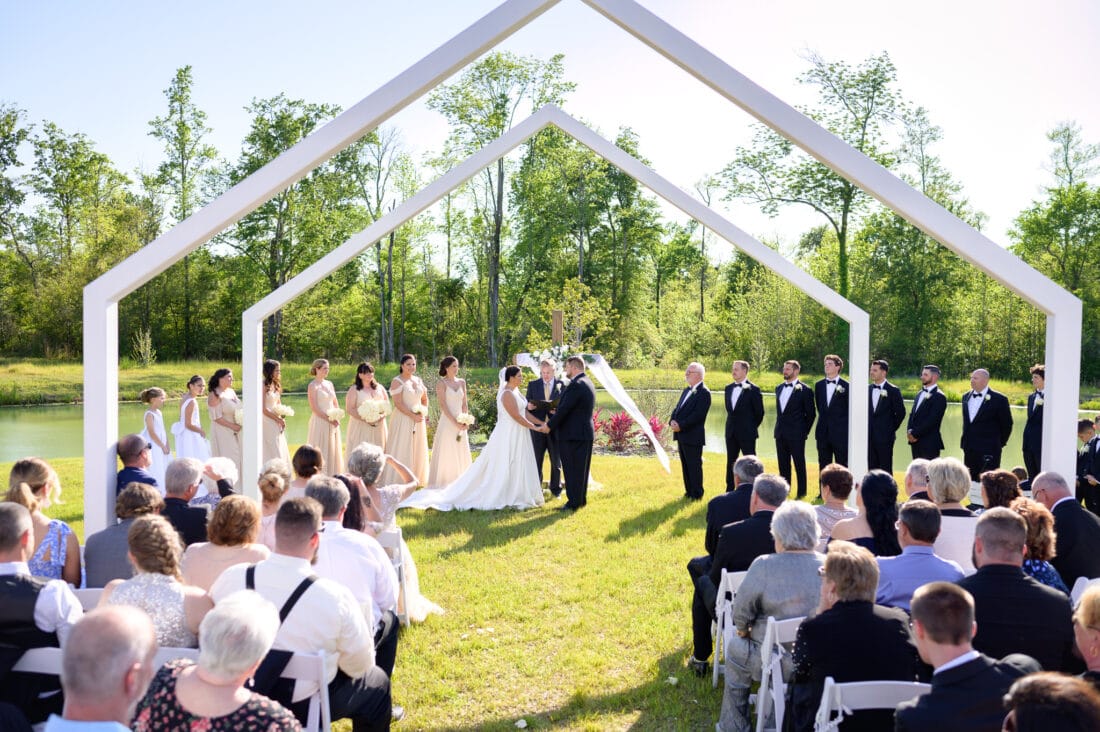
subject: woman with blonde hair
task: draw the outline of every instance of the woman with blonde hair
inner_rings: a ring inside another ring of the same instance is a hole
[[[242,563],[255,563],[268,558],[270,554],[268,547],[258,543],[261,527],[261,509],[252,499],[237,495],[231,495],[221,500],[210,516],[207,526],[208,541],[189,545],[184,552],[181,568],[184,583],[209,591],[214,582],[227,567]]]
[[[1020,497],[1012,501],[1008,507],[1023,517],[1027,524],[1027,537],[1026,542],[1027,554],[1022,567],[1023,571],[1037,581],[1069,595],[1069,590],[1059,574],[1049,562],[1055,555],[1056,537],[1053,514],[1043,504],[1028,498]]]
[[[267,462],[263,465],[258,481],[258,486],[261,499],[260,542],[270,550],[275,550],[275,520],[278,509],[291,485],[292,477],[291,470],[288,464],[284,460],[275,459]]]
[[[973,574],[975,570],[972,552],[977,521],[977,516],[960,502],[969,494],[971,486],[969,470],[959,459],[951,457],[933,459],[928,465],[929,495],[941,510],[941,531],[934,544],[934,553],[941,558],[956,561],[967,575]]]
[[[135,606],[147,612],[153,621],[159,646],[196,648],[199,623],[213,605],[211,600],[203,589],[182,584],[180,565],[183,546],[178,533],[168,520],[158,515],[146,515],[136,518],[128,533],[129,557],[135,571],[132,579],[111,581],[105,588],[98,605],[116,604]]]
[[[319,450],[322,456],[326,474],[335,475],[343,472],[344,463],[340,422],[343,410],[339,408],[333,384],[327,378],[331,367],[326,359],[316,359],[311,366],[310,373],[314,378],[309,384],[307,391],[311,414],[309,422],[307,442]]]
[[[49,579],[62,579],[78,588],[81,583],[81,563],[79,543],[72,529],[63,521],[49,518],[42,512],[53,504],[61,502],[61,485],[56,472],[46,461],[36,457],[29,457],[14,462],[9,475],[9,489],[6,500],[23,505],[31,513],[35,543],[32,557],[28,563],[29,570],[32,575]]]
[[[1100,691],[1100,585],[1089,585],[1078,602],[1073,615],[1073,620],[1076,645],[1086,665],[1086,670],[1080,677],[1092,684]]]

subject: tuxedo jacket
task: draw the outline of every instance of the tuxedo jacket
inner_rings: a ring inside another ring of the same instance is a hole
[[[842,378],[838,378],[838,383],[831,401],[827,403],[827,386],[825,378],[817,381],[814,386],[814,393],[816,409],[818,413],[817,424],[815,430],[815,439],[819,441],[833,440],[846,442],[848,437],[849,421],[849,397],[850,383]]]
[[[594,441],[594,432],[592,417],[595,401],[595,387],[583,371],[575,377],[561,392],[558,407],[550,418],[548,425],[555,433],[559,441],[577,441],[590,442]]]
[[[1074,658],[1075,642],[1070,601],[1066,594],[1040,583],[1023,572],[1022,568],[1010,565],[987,565],[957,583],[974,597],[977,632],[973,639],[974,649],[996,658],[1021,652],[1035,659],[1045,670],[1071,672],[1083,670],[1083,665]]]
[[[816,413],[813,392],[808,385],[798,380],[793,387],[785,409],[781,407],[779,396],[783,388],[783,383],[775,388],[776,402],[776,419],[773,433],[776,438],[782,438],[804,441],[808,436],[813,425]]]
[[[679,431],[673,433],[673,437],[677,442],[688,445],[705,445],[705,421],[711,405],[711,394],[708,388],[701,382],[694,387],[694,393],[688,394],[692,391],[691,387],[683,389],[677,406],[671,414],[670,421],[675,420],[680,427]]]
[[[526,398],[528,402],[541,401],[546,400],[543,381],[539,378],[529,382],[526,391]],[[559,379],[555,378],[552,382],[551,387],[551,393],[548,400],[551,401],[559,399],[563,389],[563,382]],[[531,415],[535,417],[541,421],[545,421],[549,415],[549,410],[544,410],[537,409],[530,411]]]
[[[1015,680],[1025,675],[1042,670],[1038,662],[1024,654],[1012,654],[999,661],[984,654],[967,662],[933,675],[930,693],[898,706],[895,716],[895,731],[900,732],[920,732],[926,730],[941,732],[1000,732],[1005,714],[1003,697]]]
[[[730,404],[734,388],[734,384],[727,385],[724,390],[724,402],[727,413],[727,418],[725,426],[725,433],[727,437],[733,437],[742,442],[758,439],[758,429],[763,419],[764,411],[762,393],[758,386],[746,380],[743,385],[735,408],[731,408]]]
[[[972,423],[969,414],[969,401],[975,397],[974,391],[967,392],[962,401],[963,432],[960,445],[963,450],[992,454],[1000,451],[1007,442],[1012,430],[1013,424],[1010,407],[1007,398],[1002,394],[989,389],[979,408]]]
[[[897,430],[905,419],[906,412],[900,388],[885,380],[883,384],[884,390],[875,407],[872,396],[874,386],[868,386],[868,413],[869,417],[868,432],[869,443],[880,444],[892,444],[895,440]]]
[[[186,547],[194,543],[207,541],[207,523],[210,512],[210,506],[204,505],[195,507],[189,506],[187,502],[182,499],[168,496],[164,498],[165,505],[161,513],[175,528],[180,534]]]
[[[727,525],[748,519],[751,515],[749,508],[752,490],[752,484],[738,485],[735,490],[729,491],[710,500],[707,507],[706,522],[705,546],[707,554],[713,557],[716,551],[720,532]]]
[[[1053,509],[1056,537],[1056,556],[1049,561],[1059,573],[1067,587],[1072,588],[1077,579],[1082,576],[1091,578],[1100,577],[1100,518],[1071,498],[1058,503]]]
[[[775,552],[774,540],[771,534],[771,522],[774,511],[759,510],[745,520],[727,525],[720,531],[709,576],[715,588],[720,585],[722,568],[730,572],[746,571],[756,557]]]
[[[1043,412],[1044,403],[1035,404],[1039,393],[1034,392],[1028,396],[1027,407],[1027,417],[1023,432],[1022,443],[1022,450],[1037,453],[1041,452]]]
[[[911,434],[918,440],[914,445],[929,442],[936,450],[943,450],[945,446],[942,439],[941,430],[942,421],[947,407],[947,398],[943,391],[937,387],[921,400],[919,406],[914,399],[914,407],[910,413],[906,431]]]
[[[1093,436],[1084,446],[1084,452],[1078,454],[1077,461],[1077,477],[1082,480],[1085,476],[1090,474],[1100,479],[1100,446],[1100,436]]]

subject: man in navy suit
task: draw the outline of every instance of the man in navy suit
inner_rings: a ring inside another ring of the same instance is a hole
[[[900,389],[886,380],[890,365],[883,359],[876,359],[870,365],[868,444],[868,470],[880,469],[892,474],[892,465],[893,449],[897,430],[904,420],[906,412]]]
[[[942,422],[947,406],[946,396],[938,387],[938,382],[941,372],[937,365],[927,365],[922,369],[921,378],[922,389],[916,396],[909,418],[906,437],[911,447],[913,460],[920,458],[928,460],[938,458],[944,447],[941,431]]]
[[[732,370],[733,382],[725,387],[724,402],[727,413],[725,429],[726,459],[726,490],[731,492],[737,485],[733,466],[740,455],[754,455],[759,426],[763,419],[764,411],[762,394],[758,386],[748,381],[747,376],[750,366],[748,362],[741,360],[733,361]]]
[[[1022,445],[1024,464],[1029,478],[1033,478],[1041,472],[1042,452],[1042,438],[1043,410],[1045,387],[1045,365],[1037,364],[1030,368],[1031,379],[1035,390],[1028,398],[1027,405],[1027,418],[1023,432]]]
[[[528,403],[528,409],[535,418],[544,422],[549,418],[550,410],[538,409],[535,402],[540,401],[551,402],[560,398],[563,386],[561,380],[554,378],[554,365],[548,361],[541,361],[540,366],[541,378],[530,381],[527,387],[526,396]],[[543,458],[549,452],[550,468],[549,490],[554,497],[559,497],[561,492],[560,475],[560,458],[558,453],[557,438],[555,434],[532,431],[531,435],[540,483],[543,477]]]
[[[566,487],[567,503],[558,510],[576,510],[586,505],[586,500],[594,433],[592,418],[595,401],[595,387],[586,375],[584,361],[577,355],[566,360],[565,371],[571,382],[562,391],[558,406],[548,422],[540,429],[544,434],[555,430]]]
[[[806,496],[807,484],[805,453],[805,443],[815,419],[814,395],[809,386],[799,380],[800,362],[788,359],[783,366],[784,382],[775,388],[777,414],[773,433],[775,438],[780,473],[787,482],[791,483],[791,462],[797,477],[797,498]]]
[[[1001,452],[1011,433],[1013,424],[1010,407],[1006,396],[989,388],[990,373],[984,369],[978,369],[971,373],[970,381],[972,389],[962,399],[963,432],[960,445],[964,452],[964,462],[969,470],[973,482],[978,482],[982,472],[1000,467]]]
[[[820,471],[832,463],[848,466],[849,396],[850,383],[839,376],[843,366],[843,359],[834,353],[824,357],[824,367],[825,377],[815,383],[814,390],[815,401],[818,417],[815,433]]]
[[[699,362],[691,362],[686,369],[685,376],[687,387],[682,391],[677,407],[673,410],[669,424],[674,433],[673,438],[678,444],[686,499],[701,500],[704,492],[703,484],[702,453],[705,442],[705,421],[711,405],[711,393],[703,382],[705,375],[705,368]]]
[[[203,476],[203,465],[198,459],[185,457],[174,460],[166,468],[165,483],[166,495],[162,515],[169,520],[180,535],[185,546],[207,540],[207,524],[210,513],[210,506],[206,504],[194,507],[189,505],[189,501],[194,497]]]

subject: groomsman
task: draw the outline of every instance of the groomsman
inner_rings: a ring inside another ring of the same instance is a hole
[[[1002,450],[1012,432],[1013,424],[1010,407],[1006,396],[989,388],[990,373],[984,369],[978,369],[971,373],[970,382],[972,389],[962,399],[963,432],[960,445],[964,453],[964,462],[969,470],[973,482],[978,483],[981,472],[999,468]]]
[[[554,364],[545,360],[540,363],[540,372],[541,378],[530,381],[527,387],[526,398],[528,402],[528,409],[534,417],[544,422],[549,418],[550,410],[538,409],[533,402],[540,401],[552,402],[559,399],[563,386],[562,382],[554,377]],[[555,498],[560,496],[562,490],[560,480],[560,460],[556,435],[552,433],[546,434],[532,430],[531,435],[540,483],[543,477],[543,458],[549,452],[550,466],[549,490]]]
[[[910,444],[913,460],[920,458],[928,460],[937,459],[944,447],[941,431],[942,422],[947,406],[946,395],[938,387],[938,382],[941,372],[937,365],[927,365],[922,370],[920,377],[922,388],[916,396],[907,427],[907,439]]]
[[[724,388],[724,402],[727,413],[725,428],[726,466],[726,491],[732,491],[737,487],[733,467],[740,455],[754,455],[759,426],[763,420],[764,412],[762,393],[758,386],[748,381],[747,376],[750,366],[747,361],[739,360],[733,362],[732,369],[733,382]]]
[[[825,377],[815,383],[814,390],[815,402],[818,416],[815,434],[820,470],[833,463],[848,466],[849,398],[848,390],[851,384],[839,376],[843,366],[843,359],[834,353],[824,357],[824,369]]]
[[[686,367],[685,376],[687,386],[683,391],[677,406],[671,415],[670,424],[674,434],[673,438],[678,444],[686,499],[699,500],[703,497],[702,451],[705,444],[705,421],[711,405],[711,393],[703,383],[705,376],[705,368],[699,362],[692,362]]]
[[[775,388],[777,416],[773,433],[776,443],[777,457],[781,476],[790,484],[792,459],[797,479],[797,498],[805,498],[807,487],[805,445],[815,418],[814,396],[809,386],[799,380],[800,364],[797,360],[789,360],[784,363],[782,371],[784,382]]]
[[[906,411],[900,389],[886,380],[890,365],[883,358],[872,361],[870,368],[868,441],[868,470],[880,469],[892,474],[892,456],[897,430],[905,419]]]
[[[1100,469],[1100,438],[1095,435],[1095,428],[1093,422],[1087,418],[1078,420],[1078,438],[1081,443],[1077,457],[1076,484],[1075,498],[1079,502],[1084,500],[1087,508],[1096,514],[1097,494],[1100,490],[1100,482],[1096,479]]]
[[[1035,390],[1028,398],[1027,407],[1027,418],[1023,432],[1022,445],[1024,463],[1030,479],[1038,475],[1041,470],[1043,409],[1045,385],[1045,365],[1037,364],[1030,368],[1031,379]]]

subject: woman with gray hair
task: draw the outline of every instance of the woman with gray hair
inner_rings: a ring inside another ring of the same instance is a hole
[[[290,712],[275,702],[244,687],[272,646],[280,624],[276,607],[254,591],[242,590],[226,597],[203,619],[199,631],[200,652],[197,663],[183,658],[171,661],[158,671],[145,697],[138,706],[131,728],[138,732],[152,732],[160,730],[201,729],[212,732],[227,731],[283,732],[301,729],[300,723]]]
[[[721,732],[749,730],[748,700],[750,684],[761,679],[761,660],[760,649],[769,615],[779,620],[808,615],[817,605],[820,593],[821,577],[819,573],[825,556],[815,551],[820,533],[817,515],[812,507],[801,501],[786,501],[774,512],[771,527],[777,553],[759,556],[753,561],[734,599],[733,616],[736,634],[725,647],[725,688],[718,728]]]

